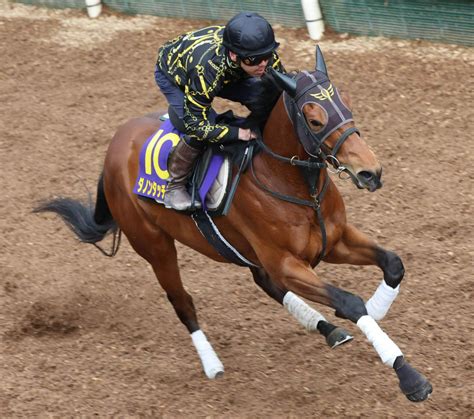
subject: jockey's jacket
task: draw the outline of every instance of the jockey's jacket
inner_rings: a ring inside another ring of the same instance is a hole
[[[187,134],[196,139],[217,142],[224,140],[238,140],[238,127],[234,127],[212,123],[209,119],[212,101],[226,85],[237,82],[250,77],[240,66],[231,61],[226,49],[222,44],[222,38],[224,26],[212,26],[181,35],[163,45],[158,52],[157,66],[165,75],[185,93],[183,121]],[[285,71],[275,51],[268,65],[280,71]]]

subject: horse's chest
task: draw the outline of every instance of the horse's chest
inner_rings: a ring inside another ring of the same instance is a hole
[[[338,217],[325,217],[319,220],[315,211],[304,224],[292,225],[291,228],[285,229],[284,235],[281,233],[279,247],[285,247],[300,258],[312,263],[316,260],[321,252],[327,253],[340,239],[342,234],[342,229],[341,224],[338,220]],[[279,241],[275,239],[272,243]]]
[[[331,211],[327,211],[324,207],[322,213],[319,214],[315,212],[313,222],[312,220],[307,246],[307,259],[312,262],[318,259],[321,253],[327,254],[336,244],[341,239],[346,221],[345,212],[340,210],[339,208],[331,208]]]
[[[325,253],[337,243],[341,236],[342,231],[335,223],[324,220],[324,226],[317,222],[311,226],[311,231],[307,245],[308,252],[311,259],[316,255],[317,255],[324,250]],[[322,249],[324,247],[327,249]]]

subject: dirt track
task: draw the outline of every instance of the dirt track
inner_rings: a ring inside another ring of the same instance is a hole
[[[30,214],[36,200],[56,194],[86,199],[85,185],[94,190],[108,142],[117,126],[128,118],[161,108],[165,104],[154,85],[153,71],[156,49],[165,40],[182,31],[201,26],[203,22],[112,15],[108,13],[93,22],[77,11],[54,11],[0,2],[1,182],[0,221],[0,366],[0,417],[76,416],[309,417],[359,416],[368,417],[469,417],[473,411],[473,224],[472,220],[473,166],[473,50],[449,45],[331,36],[321,43],[332,80],[351,91],[357,124],[384,165],[384,188],[375,194],[356,190],[352,185],[339,181],[352,222],[403,257],[407,273],[401,292],[383,326],[413,364],[429,377],[435,389],[429,402],[410,404],[397,388],[396,375],[384,366],[354,325],[336,319],[357,337],[351,344],[331,351],[320,336],[308,334],[282,309],[253,284],[248,270],[215,263],[185,248],[179,247],[183,278],[197,306],[201,324],[227,369],[223,379],[211,382],[205,378],[187,332],[179,322],[147,264],[135,254],[126,241],[115,259],[105,258],[91,246],[79,244],[57,218]],[[378,269],[323,265],[317,270],[324,279],[368,298],[382,278]],[[312,69],[314,46],[303,31],[276,29],[287,69]],[[335,319],[330,309],[318,307],[329,319]]]

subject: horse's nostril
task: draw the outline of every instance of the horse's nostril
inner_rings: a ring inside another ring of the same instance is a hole
[[[377,174],[371,171],[361,171],[357,173],[357,178],[360,184],[359,187],[364,187],[373,192],[383,186],[379,176],[381,174]]]
[[[371,180],[374,176],[373,173],[372,173],[368,171],[362,171],[358,173],[358,177],[359,176],[365,180],[367,181]]]

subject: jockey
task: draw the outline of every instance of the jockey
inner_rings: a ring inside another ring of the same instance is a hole
[[[155,71],[155,81],[168,101],[170,117],[175,127],[187,134],[179,142],[170,154],[168,161],[168,170],[170,177],[164,202],[166,207],[178,210],[185,210],[191,208],[191,198],[186,189],[187,180],[196,159],[209,143],[213,143],[236,140],[248,141],[256,138],[255,133],[248,129],[216,123],[217,114],[211,106],[214,98],[219,97],[243,104],[251,110],[251,105],[258,95],[260,79],[270,65],[277,70],[284,71],[279,58],[275,51],[280,44],[276,42],[272,27],[262,16],[252,12],[241,12],[233,17],[225,26],[212,26],[184,34],[164,44],[159,50]]]

